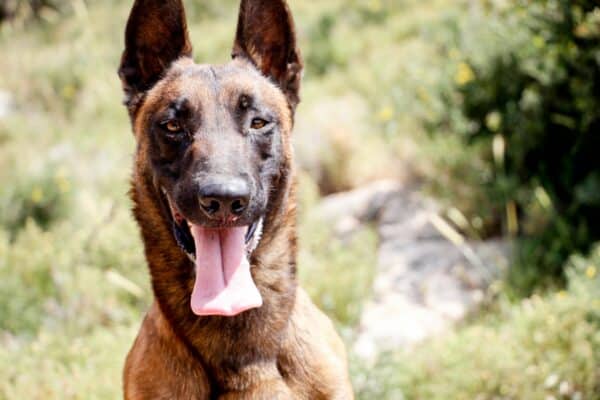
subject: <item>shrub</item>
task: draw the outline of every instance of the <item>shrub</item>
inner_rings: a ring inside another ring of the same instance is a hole
[[[454,88],[442,92],[443,103],[450,111],[429,126],[434,131],[453,131],[469,147],[477,146],[486,173],[469,182],[476,192],[481,191],[491,213],[484,214],[486,227],[502,227],[501,232],[518,235],[522,238],[517,255],[517,265],[510,278],[518,292],[527,293],[537,284],[551,278],[564,278],[562,266],[569,255],[575,252],[588,250],[591,243],[600,238],[600,161],[596,153],[600,145],[600,8],[595,1],[538,0],[533,2],[516,3],[506,12],[503,33],[507,36],[518,30],[517,39],[507,37],[504,45],[481,61],[483,51],[466,49],[467,55],[456,67]],[[462,175],[454,178],[459,181],[466,178]],[[484,39],[479,46],[489,45]]]
[[[308,50],[306,57],[306,65],[308,73],[312,75],[319,76],[323,75],[333,68],[338,67],[344,67],[345,61],[341,55],[337,47],[337,43],[332,39],[332,33],[335,27],[337,18],[332,14],[327,13],[322,15],[310,28],[308,34],[310,42],[313,44]]]
[[[62,7],[64,2],[57,0],[7,0],[0,4],[0,23],[6,20],[9,20],[18,17],[27,19],[32,18],[39,18],[41,14],[48,10],[57,11]]]
[[[71,199],[71,181],[66,171],[48,164],[37,174],[32,173],[14,176],[11,184],[0,187],[0,224],[13,235],[30,219],[34,221],[42,228],[48,228],[52,223],[65,215]]]
[[[373,366],[367,367],[354,366],[354,382],[360,399],[486,399],[598,399],[600,394],[600,334],[599,298],[600,294],[600,245],[587,257],[577,256],[564,265],[568,281],[567,290],[541,296],[537,295],[515,304],[505,298],[499,299],[498,311],[452,333],[420,345],[416,349],[385,355]]]

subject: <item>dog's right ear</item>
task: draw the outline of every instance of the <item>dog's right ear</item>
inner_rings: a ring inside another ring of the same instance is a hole
[[[232,53],[233,58],[244,57],[251,61],[262,73],[277,83],[286,96],[289,104],[293,110],[299,102],[299,93],[303,67],[302,58],[297,44],[293,18],[290,10],[285,0],[241,0],[236,36]]]
[[[144,92],[152,88],[172,62],[183,56],[191,57],[192,50],[187,29],[184,7],[181,0],[135,0],[127,25],[125,35],[125,50],[122,56],[119,73],[126,96],[125,103],[132,113]]]

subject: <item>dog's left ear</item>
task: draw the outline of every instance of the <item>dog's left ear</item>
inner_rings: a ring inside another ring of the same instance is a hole
[[[241,2],[236,37],[232,54],[233,58],[240,57],[247,57],[264,75],[273,79],[279,86],[285,94],[293,111],[299,102],[299,92],[303,66],[300,52],[297,47],[294,23],[289,7],[284,0],[242,0]]]
[[[185,56],[191,57],[192,51],[187,29],[185,12],[182,0],[135,0],[128,21],[125,34],[125,49],[123,53],[119,70],[119,75],[122,81],[126,97],[125,103],[129,107],[130,111],[134,110],[140,97],[156,83],[173,61]]]

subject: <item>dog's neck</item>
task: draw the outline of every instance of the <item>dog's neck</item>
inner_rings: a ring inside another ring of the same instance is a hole
[[[229,381],[235,379],[245,380],[239,373],[247,368],[254,369],[257,362],[274,361],[277,356],[282,337],[285,333],[295,300],[297,282],[296,273],[296,220],[295,185],[290,174],[282,174],[282,179],[290,179],[285,182],[279,182],[271,196],[269,210],[265,217],[262,239],[250,259],[254,281],[264,299],[262,307],[247,311],[235,317],[199,317],[193,314],[190,305],[194,268],[190,260],[178,246],[173,236],[170,223],[162,211],[160,203],[160,191],[154,186],[149,171],[137,170],[131,192],[135,216],[139,224],[145,245],[145,251],[149,266],[155,298],[165,318],[179,337],[185,342],[208,370],[212,371],[217,382],[224,380],[223,385],[236,387],[243,384]]]

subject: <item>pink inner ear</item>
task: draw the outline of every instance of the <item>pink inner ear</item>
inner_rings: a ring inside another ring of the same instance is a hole
[[[135,96],[136,92],[145,91],[154,85],[173,61],[184,56],[191,56],[192,50],[188,34],[184,7],[181,0],[148,0],[144,1],[136,0],[129,17],[125,35],[125,50],[123,54],[119,73],[128,95]]]
[[[299,50],[297,50],[294,22],[288,6],[284,0],[242,0],[240,8],[236,38],[233,50],[234,57],[242,55],[252,60],[263,74],[270,77],[278,83],[288,99],[290,104],[295,107],[299,101],[299,90],[302,67],[302,63]]]

